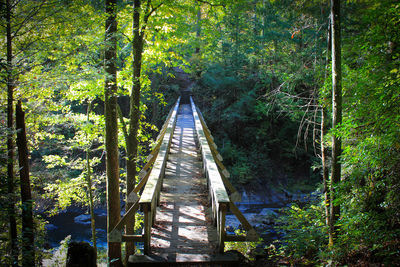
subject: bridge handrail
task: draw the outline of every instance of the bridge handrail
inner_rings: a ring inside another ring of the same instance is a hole
[[[151,227],[153,224],[160,193],[161,188],[168,156],[168,154],[176,124],[178,109],[179,109],[180,97],[179,97],[176,103],[174,108],[171,113],[169,121],[165,129],[165,132],[162,140],[160,143],[159,151],[154,161],[154,163],[139,201],[139,204],[143,211],[144,215],[144,254],[148,253],[150,250],[150,239]]]
[[[218,236],[218,245],[220,252],[223,252],[224,247],[225,231],[225,218],[226,212],[229,207],[230,200],[227,192],[222,178],[220,174],[212,152],[207,139],[205,132],[206,130],[204,129],[192,97],[190,97],[191,104],[195,127],[201,153],[203,161],[204,172],[206,176],[212,204],[212,214],[214,222],[217,226]]]
[[[180,98],[179,97],[176,103],[169,113],[163,126],[162,127],[153,147],[152,151],[148,157],[147,162],[140,171],[138,175],[140,180],[136,187],[132,190],[126,201],[132,203],[132,206],[124,215],[113,229],[108,236],[110,242],[122,242],[129,241],[146,242],[146,235],[125,235],[122,233],[123,227],[133,219],[135,214],[139,208],[141,198],[138,194],[142,188],[146,186],[149,178],[151,176],[152,170],[156,164],[155,162],[165,159],[164,166],[165,168],[166,157],[166,153],[159,157],[159,152],[165,149],[163,146],[165,139],[168,139],[170,145],[170,140],[172,140],[172,133],[167,137],[165,137],[166,132],[171,133],[171,129],[169,129],[171,125],[175,127],[177,112],[179,105]],[[169,146],[167,150],[169,150]],[[146,215],[145,218],[146,221]]]
[[[225,186],[230,194],[229,197],[232,203],[233,202],[240,202],[241,200],[241,195],[228,179],[231,175],[222,162],[223,158],[222,157],[219,153],[217,149],[217,145],[215,144],[213,136],[211,134],[210,130],[209,130],[202,114],[199,108],[197,106],[197,110],[196,110],[198,114],[203,127],[204,132],[210,147],[216,163],[220,172],[220,174]]]

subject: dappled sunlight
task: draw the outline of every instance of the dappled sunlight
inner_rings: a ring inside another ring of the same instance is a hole
[[[190,106],[188,105],[181,105],[178,115],[177,123],[165,172],[165,176],[160,198],[160,204],[157,210],[156,219],[156,223],[152,230],[152,239],[151,244],[152,248],[152,252],[164,258],[169,261],[199,261],[208,260],[211,255],[215,254],[217,237],[217,233],[216,228],[212,225],[210,217],[206,212],[208,200],[207,202],[206,182],[201,170],[202,166],[196,147],[194,123]]]

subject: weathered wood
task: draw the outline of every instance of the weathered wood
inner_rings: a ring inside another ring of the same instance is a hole
[[[150,253],[150,249],[151,227],[153,225],[156,209],[157,204],[162,183],[162,178],[164,174],[165,166],[167,161],[169,149],[172,140],[173,134],[175,128],[178,110],[179,107],[180,97],[177,101],[170,118],[162,140],[160,143],[159,151],[156,157],[151,171],[148,178],[139,202],[139,206],[143,207],[144,213],[144,226],[145,230],[144,237],[144,253],[146,254]]]
[[[224,248],[225,236],[226,235],[225,230],[225,221],[227,208],[226,204],[220,204],[219,209],[219,219],[218,226],[219,230],[218,247],[219,252],[222,253],[224,252]]]
[[[212,192],[214,196],[217,203],[229,203],[230,201],[223,182],[217,166],[209,146],[198,114],[196,110],[196,107],[191,97],[191,102],[193,115],[195,122],[195,126],[199,142],[201,149],[202,156],[209,182],[209,186],[212,188]]]
[[[150,206],[147,202],[146,204],[143,204],[144,222],[144,226],[143,224],[144,230],[144,254],[149,254],[150,252],[151,231],[151,225],[149,221],[151,216],[150,212]]]
[[[142,242],[144,241],[144,237],[141,235],[122,235],[122,241],[125,242]]]
[[[151,172],[151,167],[157,157],[162,141],[161,139],[154,148],[150,155],[147,157],[148,161],[139,173],[139,178],[141,179],[137,186],[130,193],[127,198],[127,202],[133,204],[125,214],[110,232],[108,235],[108,239],[112,242],[129,242],[136,241],[137,237],[131,234],[123,235],[123,227],[129,223],[129,221],[133,221],[135,214],[139,207],[139,198],[138,194],[141,189],[145,186],[149,176]],[[164,125],[169,125],[169,121],[174,111],[179,105],[179,98],[175,106],[171,110]],[[158,136],[164,137],[165,131]],[[144,237],[141,237],[142,241],[144,240]],[[167,128],[166,126],[164,130]]]
[[[252,229],[252,226],[250,224],[238,208],[234,203],[230,203],[230,209],[232,213],[236,216],[246,231],[248,231]]]
[[[172,138],[176,122],[177,113],[179,105],[179,98],[173,111],[161,144],[159,152],[156,158],[151,172],[141,197],[140,202],[141,205],[145,203],[152,203],[154,200],[157,193],[158,195],[157,189],[161,188],[160,187],[160,178],[162,175],[162,171],[165,167],[167,159],[169,148]]]
[[[170,150],[169,158],[166,167],[160,199],[160,204],[157,208],[157,212],[155,224],[152,229],[151,254],[159,257],[171,262],[201,262],[208,261],[216,251],[217,244],[218,239],[217,230],[210,222],[210,215],[206,210],[205,204],[207,203],[206,180],[201,171],[202,168],[198,150],[196,148],[196,133],[194,127],[194,122],[190,105],[183,104],[180,107],[176,126]]]
[[[234,186],[231,183],[228,179],[230,175],[226,168],[223,164],[222,162],[223,158],[222,157],[217,150],[217,147],[212,136],[210,131],[207,126],[203,116],[201,112],[198,108],[196,108],[199,118],[209,145],[215,161],[219,169],[221,176],[222,179],[225,185],[231,194],[230,197],[231,201],[237,202],[241,201],[241,196]]]
[[[113,229],[112,231],[117,230],[122,230],[123,226],[134,216],[136,211],[138,210],[139,206],[138,200],[137,202],[132,205],[131,207],[124,215],[116,225]]]
[[[225,235],[225,242],[255,242],[259,241],[259,236],[255,231],[254,229],[250,231],[251,232],[246,234],[248,235]]]

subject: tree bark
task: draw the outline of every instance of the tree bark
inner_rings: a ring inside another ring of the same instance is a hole
[[[341,47],[340,24],[340,0],[331,0],[332,40],[332,115],[332,128],[335,129],[342,123],[342,96],[341,75],[342,77],[341,68]],[[336,202],[337,194],[336,189],[341,179],[341,167],[340,158],[342,149],[341,148],[341,138],[335,133],[332,138],[332,157],[331,180],[331,201],[330,224],[329,245],[333,246],[338,230],[337,222],[340,216],[340,207]]]
[[[327,122],[327,111],[325,105],[325,100],[321,107],[321,155],[323,175],[324,196],[325,200],[325,210],[326,224],[329,230],[331,224],[330,221],[330,198],[329,177],[329,169],[327,160],[328,152],[328,148],[325,144],[324,140],[328,129]],[[329,20],[328,24],[327,45],[327,49],[325,63],[325,81],[327,80],[328,74],[329,54],[331,51],[331,24]]]
[[[325,202],[325,208],[326,224],[329,228],[330,226],[330,197],[329,182],[328,184],[329,178],[329,171],[327,163],[327,159],[328,149],[326,145],[325,144],[324,139],[326,135],[327,129],[327,117],[326,109],[322,104],[321,111],[321,159],[322,163],[323,179],[324,192]]]
[[[21,199],[22,203],[22,239],[23,243],[22,248],[22,266],[30,267],[35,265],[34,227],[32,210],[33,202],[31,194],[29,171],[29,162],[26,135],[24,113],[21,106],[21,101],[18,101],[16,108],[16,118],[17,140],[20,174]]]
[[[128,138],[126,143],[127,145],[127,197],[131,193],[135,186],[136,180],[136,175],[138,142],[137,135],[139,127],[140,115],[141,117],[140,107],[141,82],[140,82],[142,62],[143,43],[144,33],[144,27],[140,25],[141,7],[141,0],[134,0],[133,13],[133,84],[130,97],[130,111],[129,118],[130,116]],[[135,250],[134,242],[126,242],[126,258],[126,263],[130,255],[134,254]],[[131,224],[126,225],[126,234],[134,234],[134,227],[135,221],[129,223]],[[126,212],[134,204],[127,201],[126,204]],[[146,3],[150,4],[150,0]],[[143,23],[147,23],[146,19]]]
[[[120,219],[120,206],[119,183],[119,166],[118,143],[117,103],[117,78],[116,74],[117,70],[116,62],[117,56],[117,45],[116,34],[117,30],[116,11],[116,0],[105,0],[105,7],[107,15],[105,26],[105,51],[104,62],[106,75],[105,80],[105,126],[106,162],[107,184],[107,233],[109,234]],[[122,266],[121,255],[121,244],[117,242],[108,242],[108,262],[110,266]]]
[[[96,234],[95,219],[94,210],[93,195],[92,186],[90,157],[90,153],[91,141],[88,140],[88,134],[86,134],[87,140],[88,142],[86,150],[86,167],[87,171],[86,176],[88,191],[89,206],[91,218],[92,239],[93,243],[93,247],[94,255],[97,262],[97,245]],[[88,102],[87,113],[87,122],[89,125],[90,121],[90,117],[91,107],[92,102]]]
[[[196,28],[196,36],[197,42],[195,50],[195,54],[199,54],[200,52],[200,47],[201,29],[201,22],[202,18],[201,7],[201,3],[198,3],[197,17]]]
[[[13,66],[12,62],[13,56],[12,42],[11,27],[11,18],[12,12],[10,0],[6,0],[6,35],[7,57],[7,120],[7,126],[8,130],[7,137],[7,173],[8,195],[9,202],[8,209],[10,242],[12,266],[18,266],[18,255],[17,230],[15,214],[14,178],[14,143],[13,136],[14,132],[13,111],[13,95],[14,87]]]

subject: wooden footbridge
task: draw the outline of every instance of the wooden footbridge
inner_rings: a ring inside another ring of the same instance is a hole
[[[108,236],[110,242],[144,242],[144,255],[131,255],[129,259],[129,265],[139,265],[155,261],[158,265],[162,262],[173,263],[225,262],[234,259],[224,256],[224,242],[231,241],[258,241],[258,235],[234,203],[240,201],[240,195],[228,180],[229,174],[222,162],[222,158],[218,152],[217,147],[201,113],[189,95],[183,101],[179,98],[169,114],[162,128],[146,164],[139,173],[140,181],[137,186],[128,197],[128,201],[133,204]],[[230,211],[236,216],[246,231],[245,235],[235,235],[227,234],[225,227],[225,215]],[[132,223],[135,213],[139,211],[143,211],[144,221],[142,234],[136,235],[127,235],[124,230],[126,225]]]

